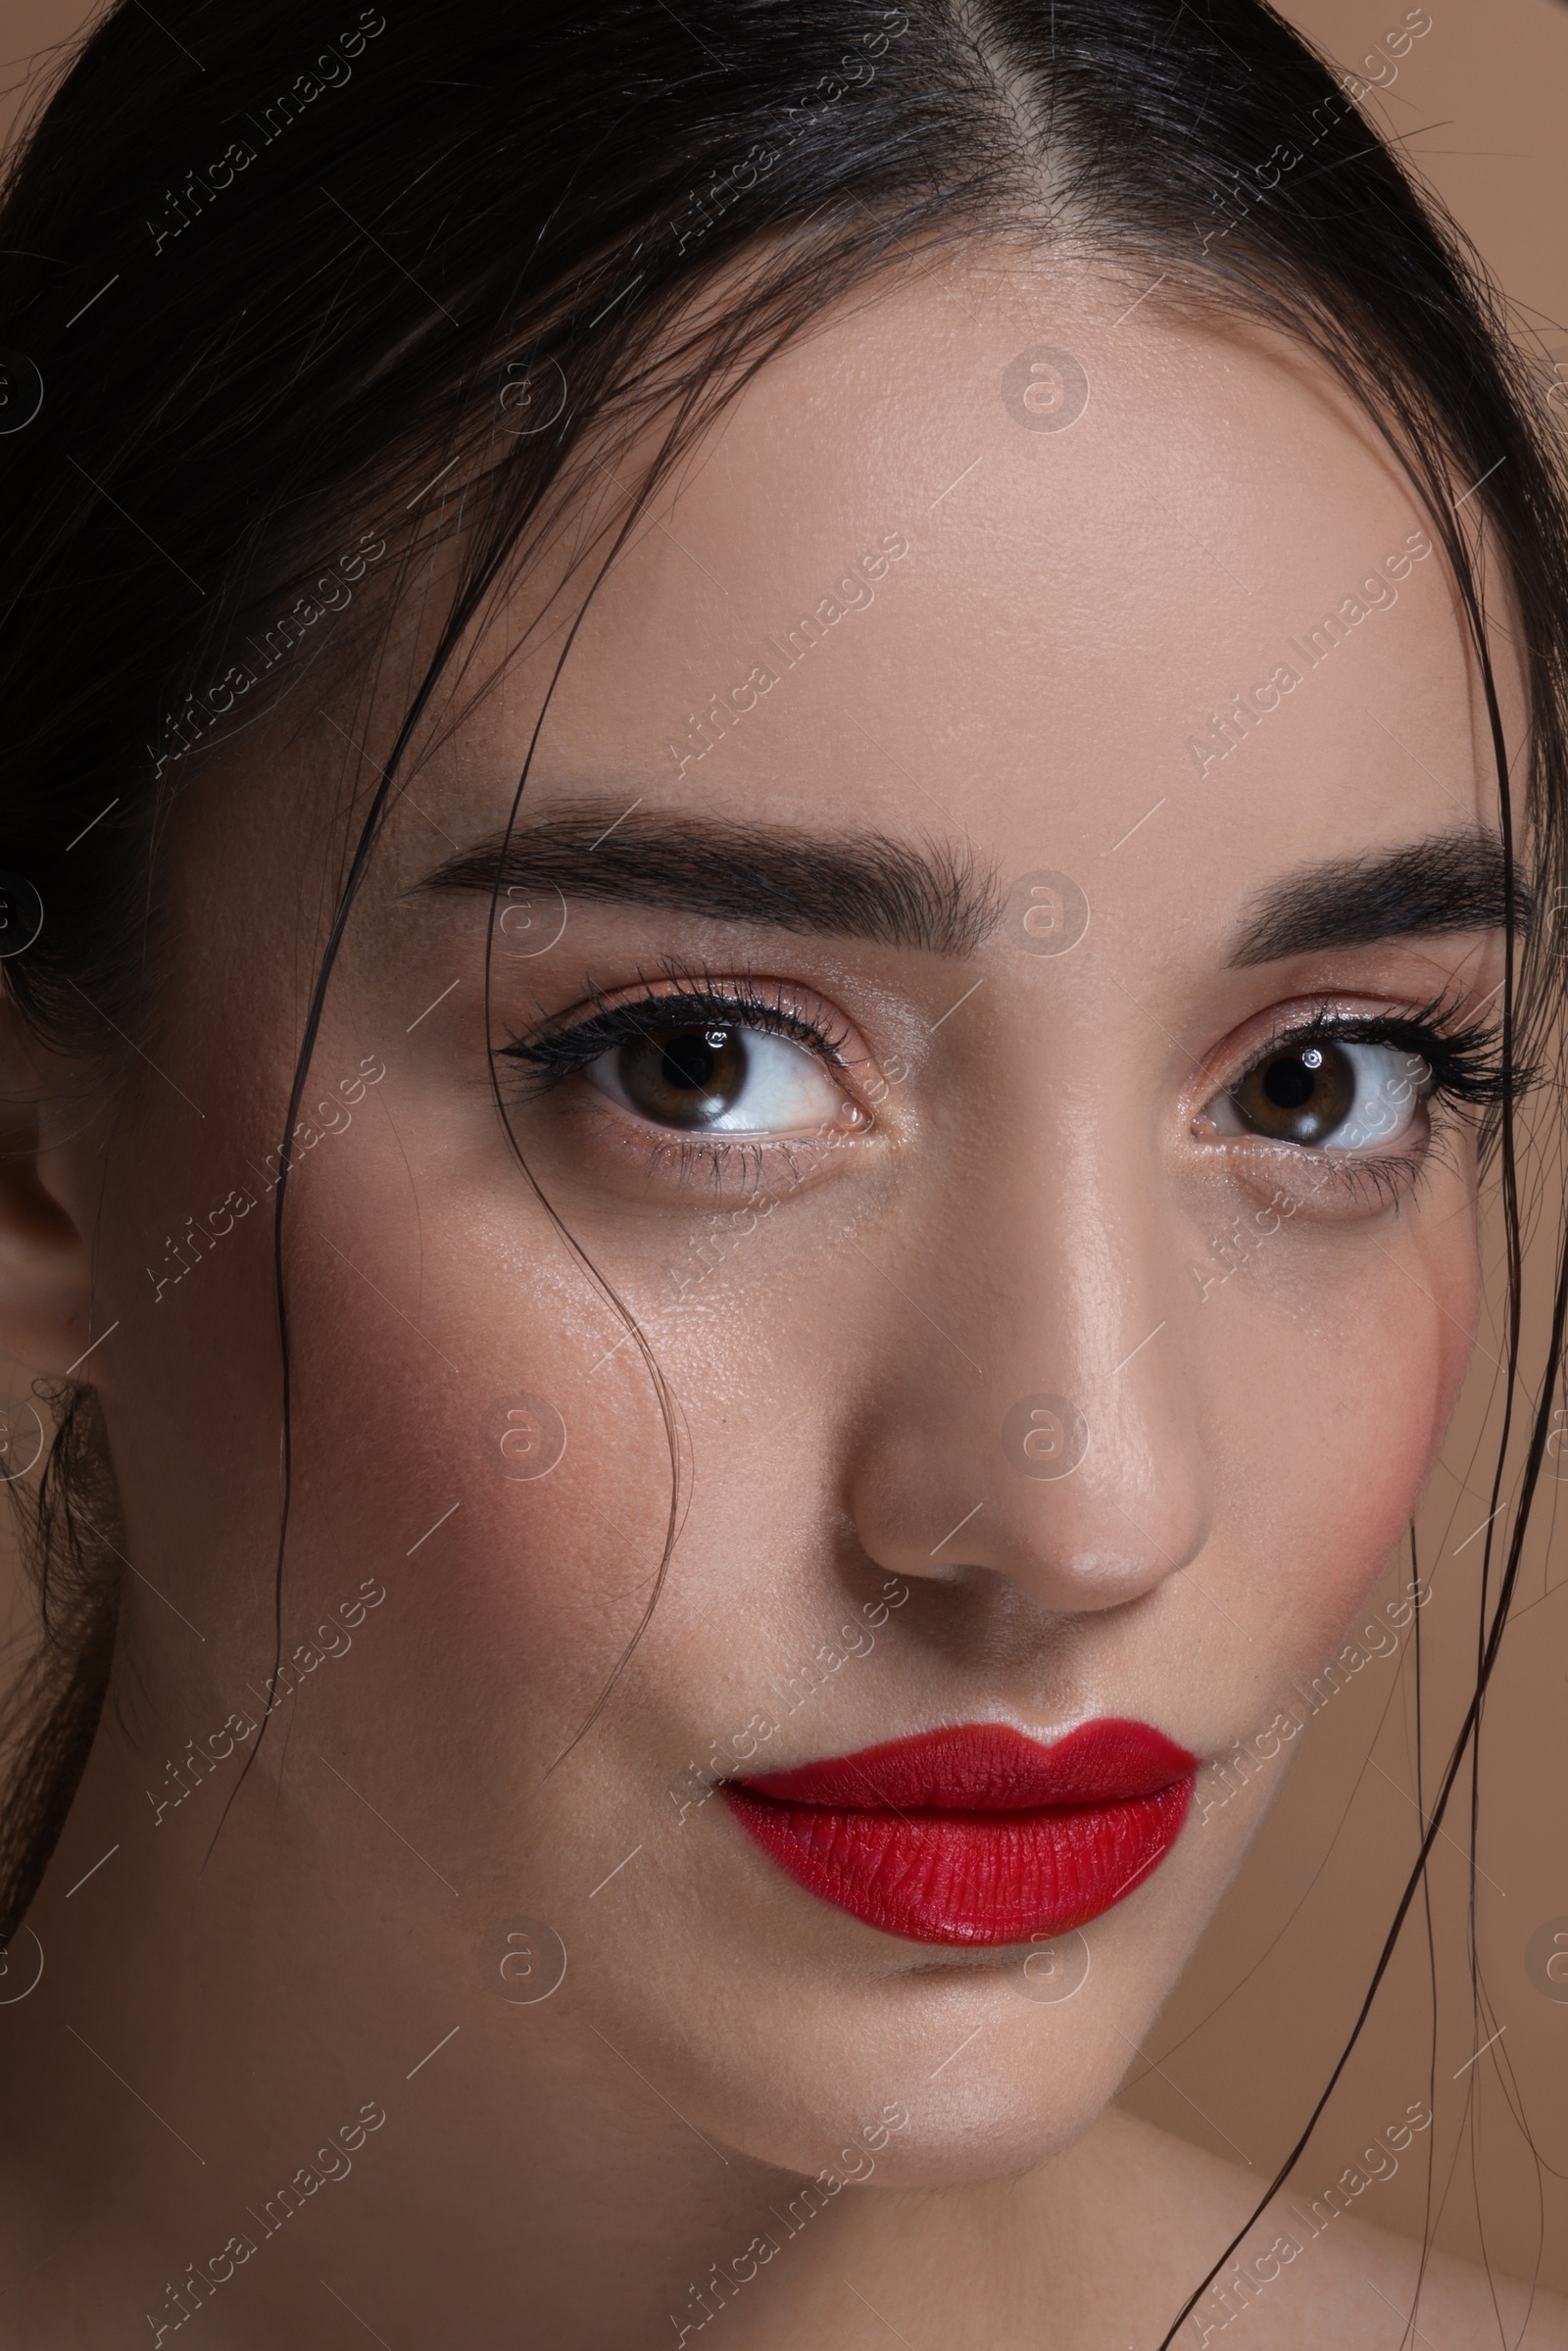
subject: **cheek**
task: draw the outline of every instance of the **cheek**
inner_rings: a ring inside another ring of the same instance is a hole
[[[315,1472],[312,1508],[296,1519],[301,1578],[325,1591],[333,1559],[389,1560],[389,1600],[373,1642],[365,1641],[354,1702],[428,1728],[466,1752],[488,1785],[554,1760],[603,1691],[645,1610],[665,1535],[671,1480],[668,1439],[639,1347],[525,1200],[508,1200],[505,1218],[477,1197],[440,1227],[426,1214],[421,1239],[391,1193],[361,1223],[355,1261],[366,1283],[328,1255],[296,1323],[305,1429],[297,1461]]]
[[[1279,1298],[1256,1301],[1230,1356],[1223,1408],[1225,1478],[1234,1512],[1234,1550],[1252,1594],[1267,1591],[1270,1624],[1290,1671],[1321,1662],[1396,1548],[1429,1475],[1464,1375],[1477,1298],[1477,1274],[1468,1217],[1460,1213],[1429,1247],[1413,1249],[1395,1232],[1377,1255],[1364,1246],[1355,1277],[1303,1283],[1284,1320]]]
[[[408,1725],[409,1781],[431,1741],[464,1751],[486,1786],[557,1755],[597,1699],[639,1623],[663,1543],[670,1489],[669,1445],[642,1355],[508,1166],[414,1163],[421,1215],[397,1138],[417,1132],[417,1106],[398,1098],[394,1074],[359,1107],[346,1131],[324,1137],[298,1164],[283,1249],[290,1312],[293,1492],[285,1587],[288,1641],[303,1641],[373,1573],[387,1589],[344,1654],[314,1675],[297,1702],[352,1736],[392,1720]],[[195,1145],[146,1155],[164,1191],[125,1201],[116,1256],[127,1373],[109,1401],[128,1514],[193,1563],[179,1605],[216,1642],[215,1618],[233,1623],[235,1687],[270,1669],[281,1393],[272,1267],[272,1196],[252,1176],[258,1206],[153,1302],[147,1237],[180,1229],[171,1202],[220,1200],[267,1141],[209,1096],[210,1118]],[[323,1067],[352,1069],[353,1054],[322,1050]]]

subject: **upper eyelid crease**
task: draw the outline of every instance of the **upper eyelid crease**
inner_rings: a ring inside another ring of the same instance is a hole
[[[1297,1000],[1301,1007],[1281,1017],[1277,1009],[1272,1028],[1252,1049],[1247,1066],[1283,1044],[1319,1035],[1348,1036],[1353,1041],[1375,1041],[1372,1033],[1421,1032],[1438,1048],[1453,1038],[1500,1039],[1500,1022],[1466,1022],[1459,1016],[1464,992],[1448,988],[1417,1005],[1401,1008],[1350,1009],[1344,996],[1325,992]]]
[[[599,1020],[623,1019],[641,1008],[656,1016],[669,1006],[684,1007],[694,1016],[788,1018],[814,1035],[818,1025],[786,1008],[786,1000],[802,992],[786,981],[758,982],[749,971],[728,971],[719,975],[668,961],[654,980],[641,971],[629,987],[606,993],[590,980],[585,993],[593,1011],[584,1016],[569,1012],[543,1023],[539,1034],[567,1034]]]
[[[1216,1094],[1228,1094],[1258,1064],[1285,1048],[1318,1038],[1367,1044],[1390,1044],[1422,1055],[1433,1077],[1431,1098],[1488,1110],[1524,1092],[1534,1081],[1537,1072],[1523,1064],[1508,1070],[1500,1061],[1501,1028],[1496,1022],[1454,1023],[1455,1004],[1451,996],[1436,998],[1414,1011],[1348,1013],[1326,1002],[1320,1009],[1284,1020],[1259,1042]]]
[[[589,990],[593,1010],[585,1016],[558,1018],[523,1036],[512,1035],[499,1052],[514,1061],[531,1062],[540,1074],[564,1077],[586,1066],[628,1035],[648,1035],[659,1022],[663,1007],[683,1008],[689,1020],[750,1027],[791,1039],[842,1069],[844,1033],[835,1038],[821,1025],[787,1006],[787,983],[775,983],[771,998],[748,979],[729,978],[721,982],[667,970],[662,993],[645,978],[640,983],[645,993],[607,1001],[596,988]]]

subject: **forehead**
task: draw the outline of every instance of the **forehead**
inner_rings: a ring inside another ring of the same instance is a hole
[[[1025,271],[972,258],[942,276],[910,280],[829,320],[765,366],[636,531],[598,591],[556,689],[529,787],[535,807],[621,791],[645,805],[909,832],[961,828],[999,863],[1079,868],[1110,856],[1135,824],[1139,859],[1260,870],[1487,816],[1494,801],[1476,680],[1440,555],[1409,556],[1432,539],[1410,485],[1348,397],[1293,346],[1222,320],[1181,321],[1102,273]],[[514,775],[515,703],[475,722]],[[635,475],[624,463],[598,486],[610,508]]]

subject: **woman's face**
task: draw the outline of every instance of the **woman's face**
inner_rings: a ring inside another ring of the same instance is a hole
[[[770,363],[615,558],[539,716],[568,631],[559,599],[497,689],[475,698],[491,640],[394,810],[359,895],[311,1061],[285,1220],[292,1449],[281,1695],[223,1838],[271,1838],[255,1932],[271,1948],[280,1877],[296,1993],[356,1960],[356,2002],[467,2022],[467,2099],[510,2105],[536,2058],[642,2099],[627,2065],[708,2139],[806,2172],[839,2160],[898,2101],[909,2117],[875,2159],[884,2180],[966,2180],[1030,2163],[1078,2131],[1109,2096],[1228,1881],[1307,1711],[1300,1693],[1396,1547],[1455,1398],[1476,1307],[1472,1152],[1429,1034],[1484,1025],[1498,1007],[1488,733],[1445,571],[1411,492],[1339,398],[1288,352],[1169,318],[1102,276],[1025,275],[1000,263],[887,294]],[[323,924],[342,879],[341,775],[374,783],[415,676],[400,640],[357,700],[309,699],[188,784],[166,865],[167,973],[158,1038],[101,1160],[83,1139],[52,1162],[79,1223],[97,1214],[96,1361],[138,1569],[127,1598],[126,1806],[232,1711],[255,1722],[271,1660],[280,1383],[269,1186]],[[498,851],[536,725],[539,736],[489,937]],[[843,1769],[735,1798],[715,1786],[841,1760]],[[1208,1766],[1241,1744],[1246,1790],[1215,1806]],[[598,477],[602,520],[633,482],[621,465]],[[174,1813],[133,1833],[168,1857]]]

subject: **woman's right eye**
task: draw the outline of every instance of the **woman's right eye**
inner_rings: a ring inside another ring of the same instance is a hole
[[[788,1038],[736,1024],[687,1018],[649,1026],[610,1048],[584,1068],[584,1076],[601,1094],[654,1125],[690,1133],[761,1137],[798,1135],[845,1123],[851,1104],[816,1053]]]

